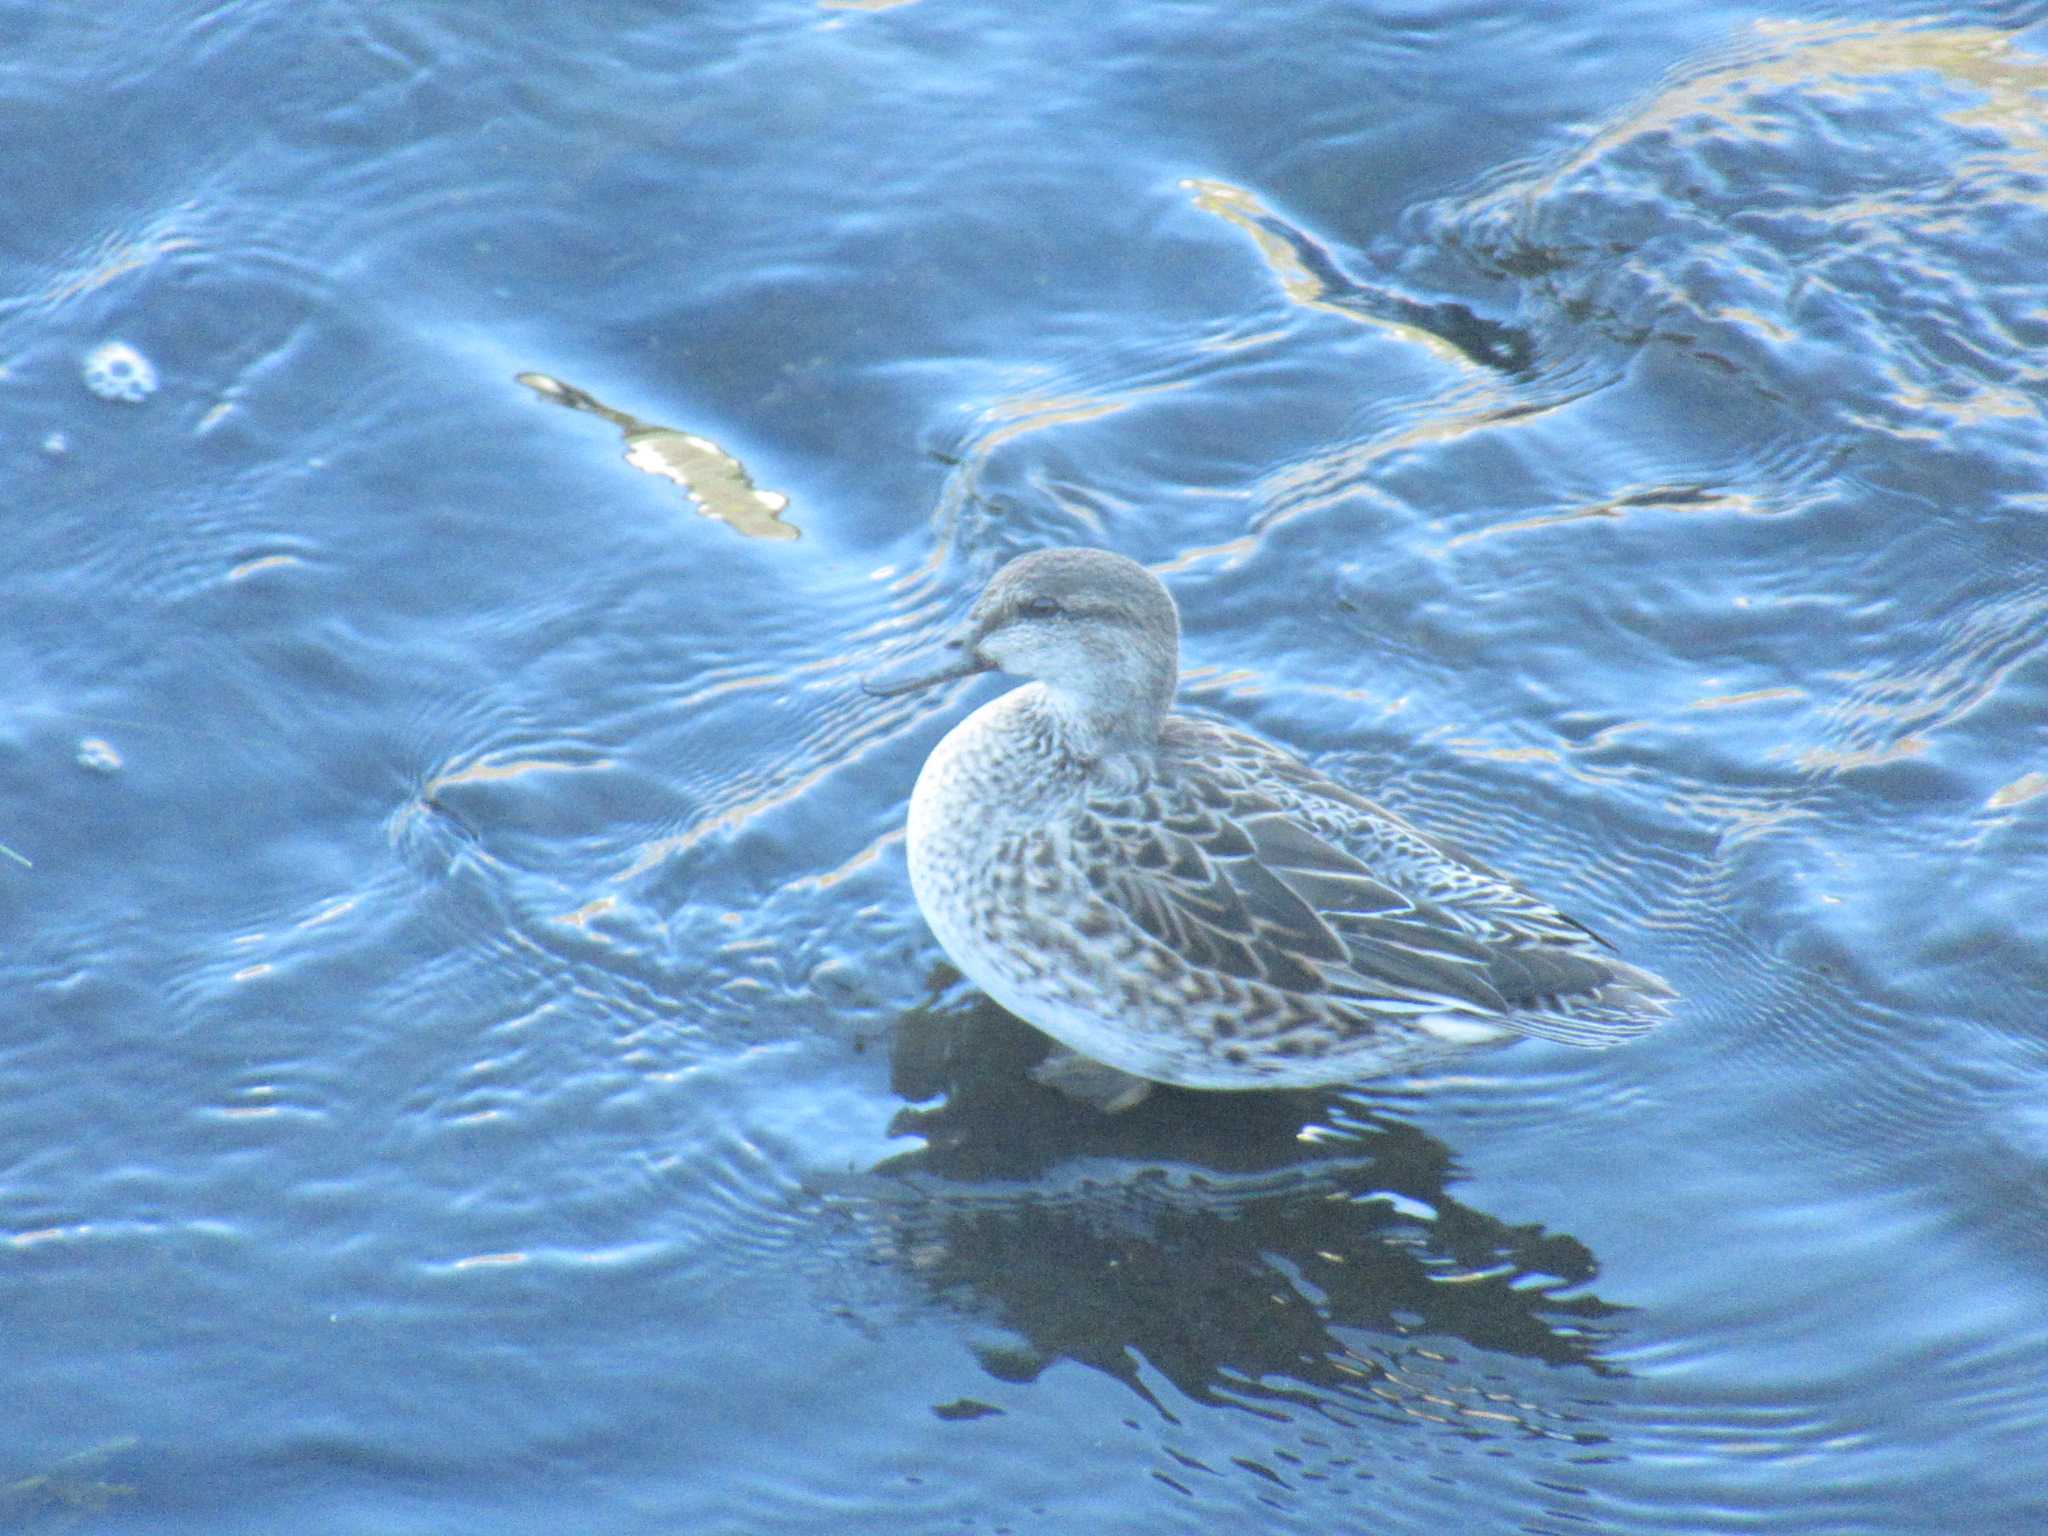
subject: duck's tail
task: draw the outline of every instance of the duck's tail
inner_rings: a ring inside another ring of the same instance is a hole
[[[1604,1048],[1641,1036],[1664,1022],[1679,994],[1652,972],[1603,955],[1590,961],[1602,973],[1588,984],[1566,991],[1535,991],[1511,999],[1511,1009],[1500,1021],[1518,1034],[1582,1048]]]

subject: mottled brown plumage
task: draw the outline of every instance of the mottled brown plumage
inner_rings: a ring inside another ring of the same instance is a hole
[[[1321,1085],[1419,1066],[1476,1046],[1530,1035],[1582,1046],[1607,1046],[1654,1027],[1674,994],[1656,977],[1615,959],[1589,931],[1507,880],[1270,745],[1237,730],[1168,713],[1177,676],[1178,616],[1164,586],[1141,566],[1105,551],[1061,550],[1021,557],[992,580],[954,644],[960,660],[931,676],[874,691],[892,693],[997,667],[1035,680],[974,712],[934,749],[913,794],[909,826],[911,879],[928,922],[957,966],[1000,1003],[1082,1056],[1143,1079],[1206,1089]]]

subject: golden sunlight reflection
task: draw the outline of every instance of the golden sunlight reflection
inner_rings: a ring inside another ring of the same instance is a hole
[[[578,772],[607,770],[614,766],[614,759],[600,758],[584,762],[568,762],[545,759],[529,759],[500,762],[484,760],[436,776],[425,785],[423,796],[429,799],[458,784],[512,780],[535,772]]]
[[[287,554],[274,554],[255,558],[237,565],[228,571],[228,580],[240,581],[266,570],[304,564],[298,557]]]
[[[594,938],[602,936],[591,931],[594,922],[617,909],[620,903],[616,897],[607,895],[596,898],[576,910],[555,916],[552,921],[559,925],[576,928],[584,931]]]
[[[355,909],[359,903],[357,898],[350,897],[338,900],[310,916],[300,921],[296,926],[301,929],[308,929],[322,926],[342,917]]]
[[[1501,535],[1550,528],[1591,520],[1617,519],[1634,510],[1685,511],[1712,510],[1759,516],[1765,509],[1751,497],[1698,486],[1665,486],[1632,491],[1588,506],[1500,522],[1455,535],[1442,546],[1443,552]]]
[[[1407,324],[1389,314],[1374,313],[1355,302],[1334,302],[1328,280],[1313,270],[1294,241],[1279,233],[1280,220],[1251,191],[1219,180],[1187,177],[1180,185],[1191,194],[1195,207],[1230,223],[1248,236],[1275,276],[1287,298],[1295,304],[1336,315],[1354,323],[1374,325],[1426,347],[1448,362],[1469,365],[1473,360],[1470,352],[1423,326]]]
[[[1258,551],[1258,540],[1251,536],[1242,536],[1214,545],[1190,547],[1174,558],[1153,567],[1155,573],[1163,578],[1187,572],[1211,561],[1217,562],[1223,571],[1233,570],[1252,557]]]
[[[1990,796],[1986,803],[1987,809],[2007,809],[2048,793],[2048,773],[2030,772],[2002,787]]]
[[[1477,738],[1452,738],[1446,740],[1445,745],[1462,756],[1478,759],[1505,762],[1537,761],[1558,764],[1566,762],[1563,755],[1554,748],[1536,746],[1518,747],[1494,747]]]
[[[750,538],[792,541],[800,536],[800,529],[782,518],[790,499],[781,493],[756,488],[743,465],[709,438],[646,422],[605,404],[583,390],[545,374],[531,371],[516,374],[516,380],[556,404],[603,418],[622,430],[627,447],[626,459],[634,468],[679,484],[702,516],[725,523]]]
[[[1592,390],[1574,390],[1536,405],[1512,399],[1493,378],[1475,373],[1439,397],[1434,411],[1369,442],[1346,445],[1276,471],[1267,481],[1268,511],[1260,518],[1260,534],[1355,497],[1386,499],[1375,483],[1376,472],[1408,451],[1444,445],[1505,426],[1525,426],[1578,402]]]
[[[1007,442],[1036,431],[1100,419],[1127,410],[1135,400],[1145,396],[1183,388],[1185,384],[1171,383],[1136,388],[1123,397],[1098,397],[1081,395],[1047,398],[1020,396],[1000,401],[985,410],[985,418],[1004,423],[988,433],[977,446],[982,459]]]
[[[455,1260],[451,1267],[457,1270],[518,1265],[530,1262],[529,1255],[517,1252],[498,1253],[478,1255]]]
[[[130,241],[109,243],[103,247],[96,262],[82,274],[57,283],[40,295],[40,303],[52,308],[104,287],[129,274],[143,270],[169,256],[199,248],[201,242],[189,236],[158,232]],[[194,205],[188,203],[175,210],[173,214],[190,212]]]
[[[2048,60],[2014,47],[2010,34],[1992,28],[1946,27],[1922,21],[1874,22],[1759,21],[1754,28],[1764,47],[1732,49],[1726,65],[1668,85],[1633,116],[1620,119],[1594,136],[1532,189],[1539,197],[1628,141],[1656,132],[1684,133],[1688,120],[1703,118],[1763,140],[1773,135],[1772,125],[1751,109],[1758,92],[1774,84],[1807,92],[1821,78],[1844,97],[1859,94],[1858,82],[1914,71],[1931,71],[1986,93],[1984,103],[1950,115],[1957,124],[1993,129],[2028,160],[2048,159],[2048,131],[2043,128],[2042,92],[2048,91]]]
[[[828,890],[862,870],[878,863],[884,851],[903,840],[905,833],[901,827],[886,833],[835,868],[821,874],[807,874],[794,878],[784,885],[784,890]]]
[[[1805,699],[1808,695],[1805,689],[1793,686],[1779,686],[1723,695],[1704,696],[1691,702],[1688,707],[1694,709],[1723,709],[1763,703],[1788,702]]]
[[[1922,735],[1909,735],[1879,746],[1845,749],[1817,747],[1800,754],[1795,762],[1803,771],[1841,773],[1889,764],[1923,755],[1931,744]]]

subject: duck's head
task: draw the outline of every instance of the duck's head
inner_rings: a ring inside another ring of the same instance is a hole
[[[867,687],[874,695],[896,695],[990,669],[1040,681],[1056,708],[1108,736],[1152,736],[1171,703],[1178,675],[1178,611],[1165,585],[1142,565],[1116,553],[1091,549],[1057,549],[1019,556],[997,573],[974,604],[964,625],[946,643],[959,659],[929,674]]]

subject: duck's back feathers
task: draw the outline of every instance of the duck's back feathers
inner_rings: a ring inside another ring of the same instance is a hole
[[[1603,1046],[1653,1029],[1674,994],[1659,978],[1613,958],[1592,932],[1481,864],[1254,737],[1206,722],[1171,715],[1151,769],[1125,794],[1092,796],[1072,826],[1098,897],[1192,966],[1239,980],[1263,981],[1342,1013],[1448,1015],[1574,1046]]]

